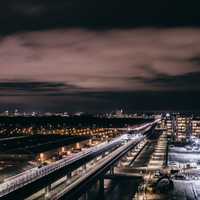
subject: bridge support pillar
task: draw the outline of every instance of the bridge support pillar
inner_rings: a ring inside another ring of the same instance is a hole
[[[67,174],[67,178],[70,179],[72,176],[72,174],[70,170]]]
[[[71,171],[69,171],[68,173],[67,171],[66,180],[66,181],[67,186],[70,182],[70,180],[72,176]]]
[[[104,177],[101,177],[99,180],[99,191],[100,199],[103,200],[104,198]]]
[[[122,161],[119,161],[117,165],[117,167],[121,167],[122,165]]]
[[[87,192],[83,194],[82,199],[83,200],[88,200],[88,193]]]
[[[86,171],[87,167],[85,163],[82,167],[83,170]]]
[[[51,185],[48,185],[45,189],[45,200],[50,199]]]
[[[110,169],[110,174],[113,175],[114,175],[114,167],[113,165]]]

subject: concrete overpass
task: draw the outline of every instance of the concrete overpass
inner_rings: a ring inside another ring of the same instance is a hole
[[[0,185],[0,198],[6,200],[15,198],[17,196],[18,199],[23,199],[31,195],[32,192],[40,189],[46,187],[47,189],[47,195],[49,192],[51,183],[57,180],[62,177],[66,177],[66,180],[70,179],[72,175],[71,172],[81,166],[86,170],[86,163],[95,158],[101,155],[101,162],[88,173],[85,173],[84,179],[82,179],[77,182],[70,183],[68,187],[63,191],[55,196],[51,196],[51,199],[55,198],[56,199],[63,198],[61,197],[68,195],[70,198],[70,195],[79,194],[83,186],[88,184],[97,179],[103,174],[105,173],[114,165],[129,151],[141,142],[146,136],[142,134],[138,137],[134,138],[129,138],[130,136],[126,134],[112,140],[112,141],[98,145],[98,146],[90,148],[81,152],[60,160],[52,164],[39,168],[34,168],[16,176],[9,179],[4,183]],[[149,130],[153,126],[158,122],[156,121],[134,128],[133,131],[139,131],[143,133]],[[110,155],[105,155],[108,153]]]

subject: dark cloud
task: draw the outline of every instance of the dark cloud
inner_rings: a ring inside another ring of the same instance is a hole
[[[21,81],[6,81],[4,82],[0,82],[0,96],[10,96],[8,95],[16,96],[20,95],[20,94],[25,96],[28,95],[39,95],[37,94],[47,95],[53,93],[58,93],[62,94],[62,92],[66,92],[64,93],[71,92],[77,90],[81,90],[77,86],[65,83],[59,82],[47,82]],[[23,93],[18,93],[18,92],[22,92]],[[12,90],[12,94],[10,93]]]
[[[197,72],[200,70],[197,63],[200,52],[200,41],[199,37],[200,31],[198,28],[184,28],[168,29],[143,28],[139,29],[119,30],[111,30],[103,33],[79,29],[67,29],[47,31],[38,31],[26,33],[20,33],[2,38],[0,49],[0,66],[1,68],[0,79],[13,81],[13,77],[17,80],[32,80],[40,82],[60,82],[72,85],[92,91],[114,91],[119,90],[121,91],[150,90],[154,89],[155,84],[146,83],[143,79],[151,80],[160,76],[176,76],[192,72]]]
[[[10,12],[14,15],[30,17],[37,17],[39,16],[45,12],[45,6],[41,2],[33,1],[26,1],[20,0],[22,1],[12,1],[12,3],[8,4],[9,9],[10,7]]]
[[[200,56],[194,56],[189,59],[187,60],[198,67],[200,67]]]
[[[103,29],[116,27],[117,28],[121,27],[150,26],[199,26],[200,24],[199,2],[195,0],[167,0],[161,1],[157,0],[153,1],[139,0],[141,1],[129,0],[124,1],[120,0],[87,0],[83,1],[79,0],[61,0],[57,1],[33,0],[4,0],[1,3],[0,13],[1,31],[3,33],[7,33],[19,30],[36,30],[63,27],[70,27],[74,26],[90,28],[99,28]]]
[[[200,99],[199,94],[200,84],[199,80],[200,72],[199,64],[200,46],[200,28],[188,28],[151,28],[115,29],[103,31],[80,29],[62,29],[17,33],[3,37],[0,42],[0,110],[16,107],[23,110],[54,111],[95,111],[112,110],[118,108],[124,108],[130,111],[135,110],[172,109],[200,109],[199,101]]]
[[[156,76],[160,75],[161,72],[158,70],[147,64],[145,65],[140,66],[141,71],[142,70],[146,72],[145,73],[149,74],[151,76]]]
[[[183,90],[189,91],[187,90],[194,91],[200,91],[200,72],[191,72],[193,73],[189,73],[178,75],[169,75],[160,73],[156,73],[156,76],[153,78],[138,78],[138,80],[145,83],[145,84],[149,84],[154,87],[159,89],[162,88],[162,90],[180,90],[185,91]]]

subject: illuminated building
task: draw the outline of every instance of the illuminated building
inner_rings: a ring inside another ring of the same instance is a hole
[[[200,119],[193,119],[192,122],[192,132],[194,136],[199,137],[200,137]]]
[[[180,116],[176,116],[176,119],[174,123],[175,128],[175,132],[176,140],[179,141],[183,141],[187,139],[191,134],[192,136],[192,131],[191,127],[192,119],[191,117]]]

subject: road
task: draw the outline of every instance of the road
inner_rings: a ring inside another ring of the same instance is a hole
[[[107,156],[96,162],[96,164],[90,169],[84,171],[86,172],[83,172],[81,177],[76,181],[71,184],[62,191],[59,193],[57,193],[53,198],[51,195],[51,199],[56,200],[57,200],[64,196],[64,194],[65,194],[74,188],[78,185],[85,180],[89,179],[89,177],[91,177],[98,172],[99,172],[109,163],[113,161],[113,159],[117,157],[120,153],[124,151],[131,146],[135,145],[138,142],[143,140],[144,138],[144,136],[140,136],[128,142],[117,149],[113,152],[111,153]]]
[[[174,180],[173,182],[174,184],[174,188],[172,196],[172,199],[183,200],[199,200],[200,198],[200,183],[199,179],[198,181],[193,180],[189,181],[178,180]]]
[[[56,162],[40,168],[36,167],[32,169],[26,171],[11,178],[6,180],[6,182],[1,184],[0,187],[0,197],[1,197],[12,192],[25,186],[26,185],[35,181],[67,166],[81,159],[99,152],[105,149],[112,148],[121,145],[124,141],[128,139],[128,136],[129,135],[125,134],[121,136],[114,139],[109,142],[105,142],[94,147],[87,149],[75,154],[68,156],[67,157],[57,161]],[[147,129],[157,122],[156,120],[155,122],[146,124],[141,127],[137,128],[137,131],[142,131],[143,129]],[[115,153],[115,156],[119,154],[123,149],[123,148],[127,148],[127,145],[123,145],[123,146],[118,148]],[[132,143],[127,143],[130,145],[136,142],[134,141],[136,140],[132,141],[130,142]],[[112,153],[112,156],[108,157],[111,159],[114,158]],[[138,140],[142,138],[137,138]],[[105,162],[107,161],[106,159]]]
[[[9,179],[4,183],[0,185],[0,197],[5,195],[22,187],[42,177],[46,176],[51,173],[64,167],[89,155],[91,155],[106,148],[111,148],[117,145],[119,145],[126,139],[126,135],[123,135],[113,140],[108,143],[106,142],[91,148],[84,150],[79,153],[74,154],[67,157],[49,165],[39,168],[38,167],[28,170]]]

